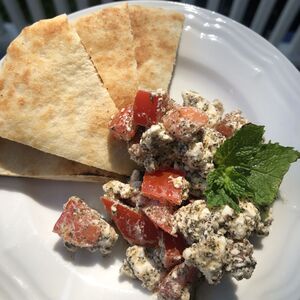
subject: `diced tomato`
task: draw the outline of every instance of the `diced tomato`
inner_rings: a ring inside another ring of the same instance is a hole
[[[127,107],[121,109],[112,119],[109,124],[109,130],[110,128],[112,134],[115,138],[127,141],[131,140],[135,135],[136,131],[136,127],[133,122],[133,107],[132,105],[128,105]]]
[[[102,197],[100,198],[104,206],[105,210],[112,220],[113,213],[112,210],[112,206],[115,205],[116,205],[117,201],[104,197]]]
[[[160,285],[158,291],[158,298],[168,300],[179,300],[183,298],[181,298],[183,289],[193,282],[197,277],[198,270],[194,267],[186,265],[184,262],[175,266],[168,274],[163,280]]]
[[[227,138],[232,136],[234,132],[233,128],[229,126],[224,123],[220,122],[222,123],[220,123],[216,126],[216,130],[221,133],[221,134]]]
[[[168,269],[176,265],[182,261],[182,253],[184,249],[188,246],[185,240],[181,234],[180,234],[176,237],[170,235],[166,233],[162,233],[162,238],[160,242],[161,246],[163,249],[163,257],[162,261],[166,269],[167,268]]]
[[[114,200],[103,197],[101,199],[108,214],[109,214],[125,240],[127,240],[130,244],[144,246],[155,246],[158,244],[160,232],[150,220],[145,215],[138,211],[134,209],[120,203]]]
[[[152,201],[147,206],[142,209],[143,211],[152,222],[157,226],[166,232],[172,235],[176,236],[176,233],[173,232],[174,223],[173,216],[174,208],[168,205],[161,204],[160,202]]]
[[[53,228],[53,232],[57,233],[63,238],[65,242],[72,244],[79,247],[94,247],[98,240],[101,235],[101,227],[94,221],[99,219],[100,215],[95,211],[88,207],[83,201],[76,197],[71,197],[65,205],[64,210]]]
[[[159,121],[166,110],[165,99],[166,98],[158,95],[154,95],[150,92],[139,90],[136,95],[134,104],[133,109],[134,113],[133,117],[135,125],[140,125],[145,127],[149,127],[154,124],[155,124]]]
[[[179,110],[180,116],[187,120],[188,120],[200,127],[205,125],[208,121],[208,117],[207,115],[196,108],[192,107],[180,107]]]
[[[168,203],[174,205],[180,205],[183,199],[182,198],[183,188],[176,188],[173,183],[171,179],[175,179],[180,176],[184,176],[183,172],[176,170],[161,170],[151,173],[145,173],[143,180],[141,191],[142,195],[155,200],[159,201],[163,203]]]
[[[201,130],[202,127],[207,124],[208,120],[208,116],[196,108],[192,107],[185,107],[177,106],[171,110],[164,116],[162,120],[165,127],[168,132],[178,139],[183,140],[189,140],[191,136]]]

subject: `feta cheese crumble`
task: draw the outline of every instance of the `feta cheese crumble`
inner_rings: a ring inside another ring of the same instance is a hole
[[[161,274],[159,270],[155,266],[154,262],[151,258],[147,257],[145,248],[140,246],[132,246],[127,249],[126,253],[126,257],[120,270],[120,272],[130,277],[139,279],[142,283],[142,286],[149,290],[149,291],[153,291],[157,288],[161,278]]]

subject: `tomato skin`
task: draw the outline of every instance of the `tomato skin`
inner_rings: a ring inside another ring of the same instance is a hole
[[[136,127],[133,121],[133,105],[129,105],[119,111],[112,119],[109,123],[109,128],[113,136],[118,139],[128,141],[132,139],[135,136],[136,132]]]
[[[224,136],[227,138],[231,137],[232,136],[234,132],[233,128],[229,126],[224,123],[220,122],[222,123],[217,124],[216,129],[219,132]]]
[[[101,197],[100,199],[102,203],[104,206],[105,210],[109,216],[111,219],[113,215],[112,210],[112,206],[117,203],[116,201],[105,197]]]
[[[144,214],[114,200],[102,196],[101,200],[107,212],[110,216],[121,233],[124,239],[128,241],[130,244],[144,246],[154,246],[158,245],[160,233],[158,229],[155,226]]]
[[[171,135],[180,140],[188,141],[208,123],[208,116],[196,108],[192,107],[186,107],[176,106],[167,113],[162,119],[162,121],[166,129]]]
[[[176,178],[180,176],[184,177],[184,172],[177,170],[161,170],[151,173],[145,173],[141,189],[141,192],[143,196],[159,201],[162,203],[168,203],[172,205],[180,205],[182,201],[182,188],[176,188],[172,182],[171,177]]]
[[[187,106],[189,107],[180,107],[178,108],[180,116],[196,124],[200,127],[206,125],[208,121],[208,117],[207,115],[196,108]]]
[[[173,217],[174,209],[172,206],[168,205],[161,204],[161,203],[157,201],[153,201],[149,200],[149,204],[141,210],[143,210],[143,211],[152,222],[158,227],[164,231],[171,235],[177,236],[173,229],[174,226],[173,221]]]
[[[189,266],[184,263],[176,265],[167,275],[162,281],[159,286],[158,293],[158,299],[175,300],[181,300],[182,291],[185,287],[194,282],[197,277],[198,271],[195,267]]]
[[[65,242],[72,244],[79,247],[92,247],[96,245],[98,240],[101,235],[101,228],[92,221],[100,217],[89,211],[93,211],[87,206],[87,204],[75,197],[71,197],[65,205],[63,211],[61,215],[57,221],[54,226],[53,231],[59,235],[63,238]]]
[[[164,250],[164,255],[162,260],[165,268],[168,269],[178,264],[183,260],[182,255],[182,253],[186,247],[188,247],[187,243],[181,234],[180,234],[176,237],[175,237],[163,232],[162,234],[162,238],[160,242],[161,246]]]
[[[141,126],[148,127],[159,122],[161,118],[165,111],[164,102],[164,96],[158,95],[154,95],[150,92],[141,90],[139,90],[136,95],[135,100],[133,107],[133,119],[135,124]]]

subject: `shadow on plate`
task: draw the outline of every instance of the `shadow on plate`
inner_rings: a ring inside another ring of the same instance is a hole
[[[142,282],[137,279],[131,278],[125,275],[121,274],[119,276],[119,282],[129,282],[132,286],[134,290],[138,290],[142,292],[144,294],[148,296],[149,296],[149,300],[150,299],[156,299],[156,297],[153,297],[153,294],[143,287],[142,287],[141,283]],[[151,297],[152,295],[152,298],[150,298]]]
[[[263,248],[263,244],[262,242],[264,238],[264,237],[259,236],[255,235],[253,235],[249,237],[250,244],[251,243],[254,247],[254,249],[259,250]]]
[[[91,267],[97,265],[99,265],[106,269],[107,269],[116,262],[122,262],[125,257],[126,250],[129,244],[121,238],[119,238],[111,253],[107,256],[103,256],[97,251],[93,253],[89,252],[88,250],[80,249],[75,252],[68,251],[64,244],[61,238],[56,243],[53,248],[55,252],[59,253],[64,260],[71,263],[72,265],[79,266]],[[151,293],[141,286],[141,282],[138,280],[132,279],[124,275],[119,275],[119,281],[121,282],[126,281],[130,283],[134,289],[140,290],[143,293],[150,296],[153,294]]]
[[[214,285],[210,285],[206,282],[204,281],[200,283],[196,290],[194,294],[195,295],[194,299],[201,299],[205,300],[212,299],[233,300],[238,300],[238,298],[236,294],[237,286],[233,279],[232,280],[231,276],[226,274],[223,277],[220,284]]]
[[[62,240],[63,239],[59,239],[53,247],[54,251],[60,254],[64,260],[69,262],[76,266],[82,266],[89,267],[94,266],[99,264],[106,269],[113,265],[117,261],[123,261],[125,254],[126,249],[128,245],[123,239],[119,239],[110,254],[106,256],[102,256],[99,251],[94,252],[90,252],[84,249],[79,249],[75,252],[68,251],[64,244]]]
[[[37,202],[41,205],[57,211],[62,211],[63,205],[71,195],[77,195],[86,201],[88,205],[96,209],[102,213],[104,212],[99,200],[100,195],[102,195],[102,190],[101,185],[97,183],[81,182],[58,181],[24,178],[9,178],[3,177],[0,181],[0,190],[5,190],[23,193]]]

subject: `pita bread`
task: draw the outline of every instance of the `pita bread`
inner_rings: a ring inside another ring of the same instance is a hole
[[[24,29],[9,47],[0,72],[0,136],[32,147],[40,150],[110,172],[121,174],[130,174],[134,166],[128,157],[125,145],[110,138],[107,124],[110,118],[117,110],[107,91],[103,86],[95,69],[76,32],[69,24],[66,16],[62,15],[52,19],[40,21]]]
[[[177,50],[179,43],[184,20],[184,15],[176,12],[157,8],[152,8],[132,5],[134,6],[129,6],[131,25],[133,32],[135,44],[135,54],[138,66],[139,89],[154,90],[161,88],[167,91],[170,83],[175,62]]]
[[[104,84],[118,108],[122,108],[127,105],[133,103],[137,90],[138,85],[137,70],[137,65],[135,55],[133,37],[131,30],[130,21],[127,3],[122,5],[106,8],[91,14],[81,17],[75,22],[75,26],[84,46],[91,57],[98,72]]]
[[[60,180],[83,181],[87,181],[105,183],[113,178],[115,179],[124,180],[124,177],[88,166],[40,151],[36,149],[8,140],[0,138],[0,175],[5,176],[28,177],[45,179]]]

